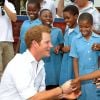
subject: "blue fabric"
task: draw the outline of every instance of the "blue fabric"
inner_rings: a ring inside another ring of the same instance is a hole
[[[79,75],[82,75],[90,73],[96,70],[97,68],[98,70],[98,58],[100,55],[100,51],[93,51],[92,49],[92,45],[95,43],[100,43],[100,36],[93,33],[92,34],[89,40],[86,40],[80,33],[77,37],[76,36],[73,40],[71,47],[70,56],[75,57],[73,58],[78,58],[79,70]],[[96,86],[91,82],[93,81],[86,81],[82,83],[82,94],[79,99],[80,100],[100,100],[100,98],[98,99],[96,91],[97,91]]]
[[[50,55],[50,57],[48,57],[44,58],[45,65],[46,77],[46,85],[58,85],[59,83],[59,77],[61,68],[62,54],[60,51],[58,54],[55,54],[54,51],[54,47],[58,46],[58,45],[63,43],[63,35],[61,29],[53,27],[51,30],[51,41],[53,45],[53,48],[51,48]]]
[[[97,95],[100,100],[100,88],[98,88],[97,91]]]
[[[59,83],[60,85],[64,83],[66,81],[73,78],[74,74],[73,76],[74,72],[73,74],[72,60],[72,57],[69,56],[69,51],[68,53],[64,53],[63,56],[61,67],[61,70]],[[64,46],[71,46],[71,44],[73,37],[75,37],[78,33],[79,35],[79,27],[77,27],[79,26],[75,27],[73,31],[68,35],[68,28],[66,31],[64,37]]]
[[[21,27],[20,36],[20,48],[19,52],[22,53],[26,50],[27,46],[26,48],[25,38],[25,34],[28,30],[30,28],[41,24],[41,21],[38,19],[37,19],[33,21],[27,20],[24,21]]]

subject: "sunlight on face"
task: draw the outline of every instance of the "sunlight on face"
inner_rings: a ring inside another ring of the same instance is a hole
[[[91,35],[92,31],[92,27],[91,23],[87,20],[81,20],[80,22],[79,20],[79,25],[80,31],[84,37],[89,37]]]
[[[45,10],[44,12],[43,10],[40,16],[40,18],[43,24],[46,25],[51,25],[53,21],[52,13],[48,10]]]
[[[74,15],[69,12],[66,12],[66,10],[63,14],[64,19],[67,26],[68,24],[69,28],[71,28],[75,27],[76,23],[77,23],[77,19],[76,15]]]
[[[40,52],[42,52],[42,57],[44,57],[48,56],[46,57],[50,56],[50,50],[52,46],[51,41],[50,34],[45,32],[43,33],[42,34],[42,41],[41,39],[39,50],[40,48]]]
[[[36,20],[34,19],[38,18],[38,14],[39,10],[38,6],[35,4],[28,4],[27,7],[27,13],[31,20]]]

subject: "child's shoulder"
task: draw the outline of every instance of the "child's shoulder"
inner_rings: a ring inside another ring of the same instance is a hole
[[[80,33],[76,35],[73,39],[75,41],[76,39],[76,41],[80,39],[82,36],[82,34]]]
[[[92,35],[97,38],[100,38],[100,35],[93,32],[92,31]]]
[[[52,30],[61,31],[62,31],[61,28],[55,27],[53,25]]]
[[[23,21],[22,25],[28,23],[29,21],[30,20],[27,20]]]

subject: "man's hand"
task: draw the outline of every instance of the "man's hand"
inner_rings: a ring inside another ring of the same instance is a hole
[[[70,99],[74,99],[78,98],[81,94],[80,88],[77,87],[76,84],[78,81],[79,80],[76,80],[72,81],[74,80],[70,80],[66,82],[61,86],[63,91],[62,98]]]
[[[76,99],[81,95],[81,91],[74,91],[72,92],[67,94],[63,94],[62,97],[62,98],[67,99],[72,99],[70,100],[75,99]]]
[[[71,80],[70,80],[66,82],[61,86],[61,87],[63,91],[63,93],[66,93],[64,94],[72,92],[71,84]]]

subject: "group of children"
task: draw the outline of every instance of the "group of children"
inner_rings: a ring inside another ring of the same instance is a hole
[[[93,46],[96,42],[96,44],[100,44],[100,36],[96,34],[92,31],[93,22],[93,18],[91,14],[87,13],[84,13],[79,16],[79,12],[77,7],[73,5],[66,6],[63,11],[63,17],[65,21],[66,25],[66,27],[64,35],[64,37],[61,29],[54,27],[53,26],[53,16],[52,12],[48,9],[44,9],[40,10],[40,4],[36,2],[33,0],[29,0],[27,4],[27,14],[29,18],[29,20],[25,20],[21,27],[20,36],[20,38],[17,47],[17,51],[19,50],[20,53],[23,53],[26,49],[25,39],[24,41],[25,34],[29,28],[33,27],[37,25],[41,25],[42,24],[49,27],[51,30],[51,42],[53,46],[50,51],[50,57],[43,58],[43,59],[45,63],[46,79],[46,83],[47,87],[52,86],[56,87],[55,86],[63,84],[66,81],[70,79],[77,78],[78,76],[87,74],[92,72],[98,69],[98,59],[100,55],[100,51],[96,50],[93,49]],[[82,95],[78,98],[81,100],[90,100],[88,99],[94,100],[98,100],[100,99],[100,95],[99,98],[96,93],[96,86],[91,82],[93,81],[86,81],[82,83],[82,89],[81,87]]]

